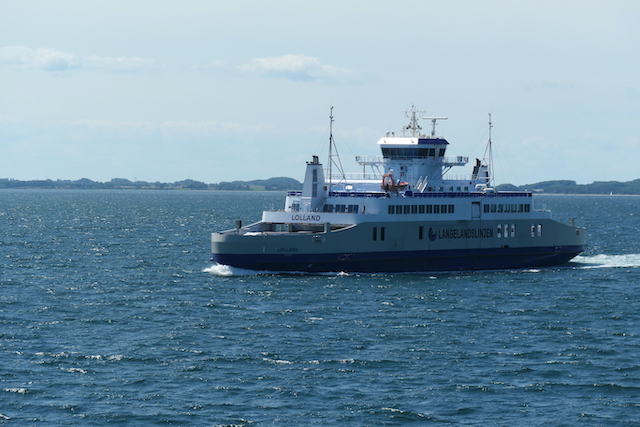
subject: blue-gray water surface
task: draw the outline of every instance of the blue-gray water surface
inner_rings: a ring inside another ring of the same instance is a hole
[[[441,274],[258,274],[211,265],[209,232],[233,227],[233,220],[258,221],[263,209],[283,206],[285,193],[142,191],[0,190],[0,425],[103,425],[266,426],[286,424],[335,426],[446,425],[640,425],[640,196],[535,196],[536,208],[549,207],[557,220],[568,222],[571,217],[588,230],[588,251],[568,265],[556,268]]]

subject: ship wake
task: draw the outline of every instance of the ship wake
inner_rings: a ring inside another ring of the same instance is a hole
[[[572,264],[574,264],[579,268],[602,268],[633,267],[640,267],[640,254],[631,254],[613,255],[597,254],[599,255],[583,256],[579,256],[572,260]]]

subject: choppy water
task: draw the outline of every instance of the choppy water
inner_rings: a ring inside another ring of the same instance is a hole
[[[455,274],[305,275],[256,274],[210,265],[209,232],[232,227],[234,219],[259,220],[261,209],[283,204],[284,193],[143,192],[2,190],[0,198],[0,425],[192,425],[196,426],[345,425],[639,425],[640,414],[640,196],[536,196],[536,206],[547,205],[561,222],[573,217],[588,230],[588,251],[573,263],[559,268]]]

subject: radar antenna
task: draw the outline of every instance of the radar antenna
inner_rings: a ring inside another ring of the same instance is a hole
[[[435,128],[437,120],[447,120],[447,117],[423,117],[423,119],[427,120],[431,120],[432,129],[431,133],[431,137],[435,137]]]

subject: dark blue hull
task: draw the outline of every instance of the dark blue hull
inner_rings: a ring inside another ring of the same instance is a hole
[[[507,248],[462,250],[424,251],[323,254],[289,254],[285,255],[249,254],[213,254],[212,260],[219,264],[251,270],[264,271],[341,272],[361,272],[366,273],[389,272],[417,272],[513,269],[554,266],[566,263],[583,251],[585,246]]]

